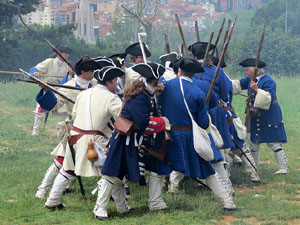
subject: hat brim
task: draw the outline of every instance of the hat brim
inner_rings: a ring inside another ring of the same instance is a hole
[[[93,75],[96,80],[100,82],[104,82],[112,80],[117,77],[121,77],[121,76],[125,75],[125,72],[119,68],[117,67],[107,66],[109,67],[103,67],[103,68],[99,70],[100,69],[95,70]]]

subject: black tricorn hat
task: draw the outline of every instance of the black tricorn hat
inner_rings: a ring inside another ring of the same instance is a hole
[[[239,63],[239,65],[243,66],[244,67],[255,67],[256,59],[257,58],[248,58]],[[265,62],[264,62],[260,60],[258,62],[258,66],[256,67],[260,68],[264,68],[262,67],[266,66]]]
[[[175,74],[177,74],[179,69],[179,65],[183,57],[181,57],[175,61],[174,64],[173,70]]]
[[[140,64],[135,65],[131,67],[134,71],[138,73],[143,77],[144,77],[149,80],[157,79],[157,80],[162,76],[165,71],[165,68],[161,65],[157,63],[147,63],[149,64],[144,63],[140,63]]]
[[[69,47],[62,45],[57,45],[56,47],[59,51],[59,52],[63,53],[63,52],[67,53],[71,53],[72,51]]]
[[[125,73],[124,71],[117,67],[112,66],[109,66],[105,67],[101,68],[103,69],[99,69],[95,70],[93,75],[95,79],[99,82],[104,82],[109,81],[117,77],[123,76]]]
[[[88,56],[82,56],[84,57],[80,57],[78,61],[76,62],[74,68],[75,66],[75,71],[77,75],[80,75],[82,70],[86,71],[95,70],[99,68],[99,64],[94,60]]]
[[[186,72],[193,73],[197,73],[204,72],[204,70],[198,61],[194,59],[186,57],[182,57],[178,63],[179,68],[184,71]]]
[[[139,43],[135,43],[131,45],[126,48],[125,53],[135,56],[143,56],[142,53],[142,51]],[[146,56],[146,57],[150,57],[151,55],[151,53],[149,49],[147,44],[143,43],[144,49]]]
[[[166,67],[169,67],[173,68],[174,67],[174,63],[178,58],[178,54],[176,52],[173,52],[160,56],[161,64]]]
[[[215,66],[217,66],[219,62],[219,58],[212,55],[209,55],[210,58]],[[226,63],[224,61],[224,59],[221,65],[221,68],[223,68],[227,67]]]
[[[112,66],[116,66],[113,61],[112,59],[104,57],[105,56],[98,56],[100,57],[96,57],[95,60],[98,64],[99,65],[97,69],[102,69],[103,67]]]
[[[123,66],[127,55],[127,53],[118,53],[120,54],[115,54],[109,57],[114,63],[115,65],[116,66],[120,68]]]
[[[195,56],[199,59],[203,59],[205,55],[206,50],[208,43],[206,42],[197,42],[193,44],[188,47],[188,50]],[[213,50],[215,47],[215,45],[211,44],[210,45],[209,51]]]

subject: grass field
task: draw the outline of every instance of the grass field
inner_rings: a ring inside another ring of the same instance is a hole
[[[52,160],[49,154],[58,142],[55,129],[55,124],[65,118],[50,115],[47,125],[38,139],[31,138],[31,129],[33,124],[35,103],[34,98],[39,88],[35,85],[20,83],[12,83],[0,84],[0,219],[0,224],[135,224],[233,224],[237,225],[252,224],[300,224],[300,140],[297,135],[300,131],[300,106],[297,93],[300,85],[300,80],[295,78],[276,78],[278,100],[282,108],[288,139],[288,143],[283,146],[288,159],[290,173],[286,176],[274,176],[273,172],[277,170],[273,152],[266,145],[262,145],[261,152],[261,161],[259,172],[262,179],[262,185],[252,187],[246,174],[239,168],[232,168],[232,179],[236,193],[234,200],[239,210],[230,214],[224,214],[221,203],[215,198],[211,192],[198,190],[196,183],[187,179],[182,184],[180,195],[164,194],[165,201],[170,206],[167,210],[160,212],[149,212],[147,205],[148,191],[147,187],[141,187],[134,183],[129,183],[133,195],[128,201],[129,205],[135,208],[135,212],[125,215],[118,215],[113,202],[109,202],[109,221],[101,222],[92,218],[92,211],[97,197],[90,194],[99,178],[82,178],[88,197],[88,209],[83,203],[80,193],[78,183],[75,184],[75,191],[63,197],[62,202],[68,206],[65,210],[52,212],[44,208],[45,200],[35,199],[34,194]],[[237,114],[244,118],[245,98],[241,96],[236,96],[234,102]]]

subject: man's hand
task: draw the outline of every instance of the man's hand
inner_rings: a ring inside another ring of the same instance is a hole
[[[257,92],[258,92],[258,88],[256,83],[253,81],[251,81],[250,86],[251,89]]]
[[[40,84],[38,84],[46,93],[49,89],[47,87]],[[44,83],[48,84],[47,80],[46,82],[45,80]]]
[[[34,72],[33,75],[39,78],[40,76],[40,72],[36,71],[38,72]]]
[[[75,73],[74,72],[70,66],[67,66],[67,69],[69,73],[69,76],[71,76]]]

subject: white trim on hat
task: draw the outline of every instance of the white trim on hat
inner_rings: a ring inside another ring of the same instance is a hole
[[[158,78],[150,65],[146,63],[140,63],[138,64],[137,64],[131,67],[132,68],[133,68],[140,65],[145,65],[151,69],[153,76],[157,79],[159,79],[159,75]],[[143,76],[142,73],[141,75]],[[155,64],[157,64],[156,62]]]
[[[95,71],[99,73],[97,74],[100,81],[103,81],[105,77],[106,73],[113,69],[116,69],[121,71],[124,72],[124,71],[117,67],[109,66],[105,66],[107,67],[103,67],[103,68],[99,70],[98,68],[97,70]],[[105,69],[107,70],[103,72],[103,75],[101,79],[100,75],[101,71],[103,70]]]
[[[101,58],[97,59],[96,57],[95,61],[98,62],[103,62],[101,61],[107,62],[113,64],[116,68],[116,66],[112,59],[108,58]]]
[[[176,58],[178,58],[178,56],[177,52],[172,52],[165,54],[159,57],[160,60],[162,58],[168,56],[172,54],[176,54]]]

